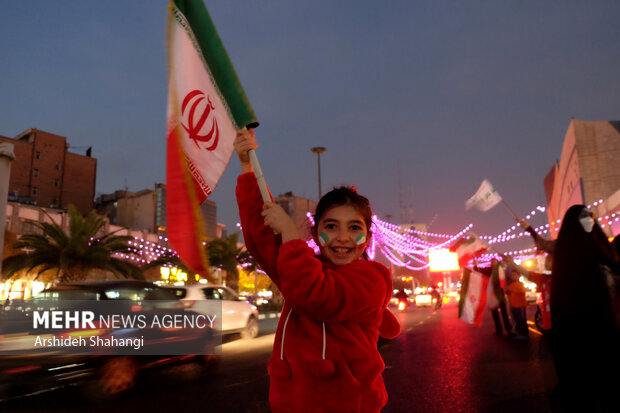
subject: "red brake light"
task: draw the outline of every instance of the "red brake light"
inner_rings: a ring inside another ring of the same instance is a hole
[[[41,366],[37,366],[33,365],[34,366],[25,366],[1,371],[2,374],[11,374],[22,373],[30,371],[37,370],[41,368]]]

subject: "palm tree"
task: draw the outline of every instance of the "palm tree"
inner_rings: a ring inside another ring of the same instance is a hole
[[[118,252],[126,253],[128,249],[128,243],[133,237],[115,235],[115,231],[97,238],[97,233],[105,224],[105,219],[93,210],[84,217],[76,210],[75,206],[70,205],[68,209],[69,221],[69,233],[65,232],[62,227],[50,218],[51,223],[35,223],[41,234],[25,234],[14,244],[14,248],[23,250],[23,252],[6,258],[3,262],[2,280],[9,279],[21,270],[31,271],[35,270],[38,276],[49,270],[56,270],[56,282],[67,282],[83,280],[87,278],[90,270],[99,269],[110,271],[119,278],[125,278],[144,279],[140,268],[126,261],[115,258],[111,255]]]
[[[238,291],[239,273],[237,267],[239,263],[239,257],[243,249],[237,246],[239,233],[235,233],[225,238],[218,238],[211,241],[207,244],[207,250],[211,266],[227,271],[226,281],[226,285],[236,291]]]

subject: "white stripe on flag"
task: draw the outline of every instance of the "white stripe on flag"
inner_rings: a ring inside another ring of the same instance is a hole
[[[472,271],[469,276],[467,291],[467,294],[460,318],[467,323],[481,326],[483,313],[486,306],[486,290],[488,282],[488,277],[484,277],[480,272]]]

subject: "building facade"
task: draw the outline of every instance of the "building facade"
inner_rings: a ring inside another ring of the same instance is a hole
[[[136,192],[120,190],[113,193],[100,195],[96,201],[96,208],[98,212],[107,214],[111,224],[135,230],[146,231],[166,237],[166,184],[157,183],[154,189],[146,189]],[[205,200],[201,206],[203,216],[206,228],[206,234],[209,239],[217,238],[222,236],[223,225],[217,223],[217,208],[216,203],[210,200]]]
[[[281,206],[287,214],[291,217],[293,221],[299,229],[304,239],[310,239],[310,222],[307,215],[309,213],[314,214],[318,202],[311,200],[295,196],[292,192],[288,192],[280,195],[274,198],[274,202]]]
[[[617,235],[620,231],[620,227],[611,214],[617,215],[620,209],[620,121],[587,121],[572,119],[565,136],[560,160],[556,161],[544,181],[545,192],[547,201],[547,212],[553,238],[557,237],[558,220],[562,219],[566,211],[574,204],[590,205],[598,217],[609,219],[598,221],[609,236]]]
[[[34,204],[43,207],[65,209],[71,204],[75,205],[78,211],[84,214],[93,209],[95,191],[97,160],[91,156],[91,149],[87,150],[85,155],[68,152],[69,146],[65,137],[32,128],[13,138],[0,136],[0,140],[14,144],[15,161],[12,163],[9,186],[9,200]]]

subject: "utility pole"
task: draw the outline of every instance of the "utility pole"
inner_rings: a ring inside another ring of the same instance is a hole
[[[321,177],[320,155],[325,152],[326,152],[326,148],[324,147],[314,147],[310,150],[314,153],[317,154],[318,164],[318,187],[319,195],[318,200],[319,198],[319,201],[322,196]]]

